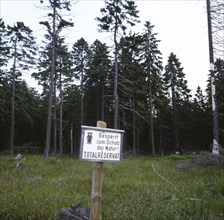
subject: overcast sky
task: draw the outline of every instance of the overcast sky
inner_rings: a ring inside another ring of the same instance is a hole
[[[206,0],[163,0],[135,0],[141,21],[134,30],[134,31],[142,33],[145,21],[150,21],[154,26],[154,32],[158,33],[157,39],[162,41],[159,44],[159,48],[163,55],[163,64],[166,65],[169,54],[172,52],[177,55],[184,68],[184,72],[188,81],[188,85],[194,96],[197,86],[199,86],[203,89],[205,89],[208,76],[209,64],[208,39],[207,34],[207,27],[206,4]],[[80,0],[75,4],[73,5],[71,13],[74,23],[74,27],[70,29],[66,36],[66,41],[71,45],[82,37],[90,43],[91,45],[96,38],[108,44],[112,43],[110,36],[104,33],[99,33],[97,30],[97,23],[95,18],[100,15],[100,8],[104,7],[104,0]],[[35,6],[40,6],[39,0],[0,0],[0,16],[6,24],[12,25],[18,21],[22,21],[34,31],[34,35],[39,39],[43,37],[43,30],[39,22],[45,20],[43,16],[49,13],[40,9]]]

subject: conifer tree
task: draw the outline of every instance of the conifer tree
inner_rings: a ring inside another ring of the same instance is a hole
[[[156,112],[158,112],[157,106],[156,106],[159,102],[163,95],[163,90],[161,76],[162,68],[163,70],[162,63],[162,58],[161,53],[158,48],[158,43],[160,42],[156,37],[157,33],[154,33],[153,30],[154,26],[148,21],[146,21],[145,25],[145,29],[143,35],[143,40],[140,51],[141,51],[141,64],[145,74],[145,80],[147,84],[147,93],[146,98],[147,108],[149,112],[150,137],[151,142],[152,154],[155,154],[156,150],[155,148],[154,133],[154,119]]]
[[[48,34],[45,35],[46,39],[50,41],[50,45],[51,49],[50,53],[51,61],[49,80],[48,101],[48,109],[46,136],[46,142],[45,146],[44,155],[45,159],[47,159],[49,154],[50,149],[51,131],[52,112],[53,96],[55,81],[56,59],[56,55],[57,39],[59,35],[64,28],[73,26],[73,23],[71,21],[67,21],[63,19],[61,15],[62,11],[70,11],[71,5],[71,1],[67,0],[49,0],[49,5],[45,7],[51,11],[48,15],[49,20],[40,22],[40,24],[42,24],[46,27],[47,31]],[[55,139],[54,144],[56,141]],[[43,1],[40,2],[43,3]]]
[[[193,145],[195,149],[202,149],[206,150],[208,146],[207,146],[211,139],[211,134],[212,122],[211,124],[212,119],[210,115],[210,106],[208,105],[208,101],[206,97],[203,93],[202,89],[198,86],[194,98],[192,105],[192,123],[191,130],[190,134],[192,138],[192,147]]]
[[[58,42],[57,53],[58,60],[57,63],[57,70],[59,77],[58,75],[59,80],[58,84],[59,94],[59,154],[61,155],[63,152],[63,110],[64,96],[64,92],[65,88],[69,86],[70,85],[68,85],[71,80],[72,76],[72,58],[68,49],[64,42],[64,38],[59,38]]]
[[[22,71],[24,71],[29,70],[29,69],[34,63],[34,57],[36,53],[35,41],[33,35],[32,36],[32,31],[29,27],[25,26],[23,22],[18,22],[13,26],[9,26],[7,27],[8,31],[9,42],[10,52],[10,56],[12,63],[12,68],[10,69],[11,79],[11,89],[12,93],[11,98],[11,123],[10,146],[10,154],[13,155],[14,153],[14,137],[15,115],[15,104],[16,80],[22,75]]]
[[[6,26],[3,20],[3,19],[0,18],[0,107],[0,139],[4,142],[7,140],[8,132],[5,128],[9,127],[10,115],[10,104],[9,102],[10,98],[9,77],[7,74],[7,64],[9,60],[9,51],[8,42],[7,31]],[[7,146],[6,142],[4,146]]]
[[[86,75],[88,59],[89,59],[89,46],[87,42],[84,38],[80,38],[77,42],[73,44],[72,51],[72,57],[74,68],[74,76],[72,77],[78,78],[80,81],[80,85],[81,103],[81,108],[80,110],[81,114],[80,119],[80,123],[82,126],[84,119],[84,109],[83,105],[84,97],[84,86]]]
[[[135,2],[131,0],[106,0],[105,2],[106,6],[100,10],[102,14],[101,18],[97,17],[97,20],[99,23],[100,30],[103,31],[112,32],[113,34],[113,40],[115,49],[114,50],[114,93],[113,91],[114,99],[114,129],[118,128],[119,113],[119,109],[118,86],[118,41],[119,31],[123,31],[122,32],[121,34],[125,34],[128,27],[129,26],[134,26],[138,21],[138,11],[136,8]]]
[[[89,120],[90,118],[94,119],[94,123],[99,120],[106,120],[108,125],[110,116],[109,109],[110,103],[108,99],[108,95],[112,95],[111,90],[112,90],[111,73],[111,62],[109,58],[109,48],[103,43],[96,39],[90,47],[90,54],[87,66],[88,65],[86,77],[86,96],[87,102],[91,100],[91,104],[96,105],[89,111],[87,106],[86,110],[88,111]],[[97,111],[93,111],[94,108]]]
[[[185,78],[185,74],[182,67],[180,62],[176,55],[173,53],[171,53],[168,58],[168,62],[166,66],[165,67],[165,71],[163,75],[165,86],[165,88],[167,92],[167,96],[170,100],[170,103],[172,107],[174,126],[174,136],[175,150],[179,150],[180,148],[179,137],[178,128],[179,130],[178,121],[179,123],[178,107],[186,101],[189,101],[190,97],[191,97],[190,92],[187,85],[187,81]]]
[[[132,149],[125,149],[128,150],[132,150],[135,156],[139,148],[140,120],[146,121],[146,117],[144,103],[144,98],[146,90],[145,79],[144,73],[141,67],[140,62],[141,58],[140,56],[141,52],[142,36],[135,34],[129,34],[131,35],[122,38],[119,45],[120,50],[119,63],[119,73],[120,78],[119,83],[119,91],[118,89],[120,100],[120,109],[122,113],[120,117],[122,121],[122,129],[125,130],[128,136],[127,145],[132,146]]]
[[[6,69],[2,69],[7,65],[8,62],[9,56],[9,49],[8,42],[7,31],[6,26],[3,20],[3,19],[0,18],[0,84],[5,76],[6,72],[7,71],[3,71]]]

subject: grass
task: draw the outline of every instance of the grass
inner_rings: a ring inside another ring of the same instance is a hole
[[[168,156],[166,157],[132,157],[124,159],[122,163],[104,163],[104,174],[102,208],[102,218],[105,220],[129,220],[133,219],[138,220],[166,220],[191,220],[219,220],[224,219],[224,170],[217,167],[197,168],[193,168],[183,171],[177,170],[176,165],[182,161],[183,157]],[[86,207],[90,207],[90,199],[92,179],[92,173],[93,163],[80,161],[79,159],[69,156],[64,156],[60,158],[50,158],[45,161],[41,155],[30,156],[28,154],[24,169],[20,169],[16,168],[17,161],[10,157],[6,156],[0,156],[0,219],[54,219],[55,215],[63,207],[69,207],[73,204],[82,204]],[[155,170],[178,189],[178,192],[167,182],[162,179],[157,173],[153,171],[152,164]]]

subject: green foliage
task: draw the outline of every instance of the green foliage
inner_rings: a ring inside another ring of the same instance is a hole
[[[88,43],[84,38],[80,38],[77,42],[73,44],[72,49],[72,58],[74,66],[74,73],[76,78],[80,79],[80,81],[83,81],[84,74],[86,73],[87,64],[89,55],[90,52]]]
[[[163,75],[164,85],[166,92],[167,99],[169,100],[172,113],[173,122],[172,123],[174,132],[173,137],[174,140],[172,145],[174,145],[175,149],[179,149],[182,145],[187,145],[187,143],[181,142],[182,138],[182,135],[189,131],[190,127],[188,123],[191,116],[191,103],[190,101],[191,95],[187,85],[187,81],[185,78],[185,74],[183,71],[183,67],[181,67],[181,63],[175,54],[171,53],[168,58],[168,62],[165,67],[165,71]],[[188,138],[183,139],[188,141]]]
[[[130,28],[138,22],[138,11],[134,1],[124,0],[105,0],[105,7],[101,9],[101,17],[97,19],[101,31],[113,32],[114,49],[113,54],[107,45],[97,40],[91,45],[82,37],[69,48],[66,38],[62,37],[62,30],[73,25],[69,20],[65,21],[63,13],[70,10],[70,0],[48,0],[42,2],[49,11],[45,20],[40,22],[46,30],[45,35],[45,40],[41,45],[35,64],[33,57],[36,52],[32,31],[21,22],[17,22],[13,27],[5,25],[2,19],[0,19],[0,151],[5,150],[9,147],[10,125],[11,118],[10,114],[12,85],[10,76],[13,72],[13,68],[9,71],[8,65],[12,66],[16,51],[17,57],[14,74],[15,78],[15,145],[18,149],[25,144],[32,142],[42,149],[44,145],[47,113],[47,102],[49,98],[48,92],[50,83],[49,73],[54,70],[55,112],[54,128],[63,127],[63,142],[66,153],[70,148],[70,142],[74,142],[77,152],[80,135],[80,124],[95,125],[97,120],[106,120],[108,127],[113,127],[114,121],[119,121],[118,127],[125,130],[125,151],[132,149],[136,152],[149,153],[154,143],[155,152],[169,151],[179,147],[187,151],[196,150],[208,150],[212,139],[212,128],[210,84],[207,89],[208,95],[204,96],[201,87],[197,89],[194,100],[192,100],[183,69],[182,65],[175,54],[171,53],[163,75],[161,76],[163,68],[162,63],[162,55],[158,48],[160,42],[157,38],[157,33],[153,33],[154,25],[146,20],[143,32],[136,34]],[[223,101],[224,84],[223,71],[223,60],[218,59],[215,64],[215,68],[217,99],[217,106],[219,122],[220,145],[224,144]],[[22,82],[18,82],[17,78],[23,74],[30,66],[34,72],[33,76],[43,88],[43,94],[38,94]],[[56,55],[54,68],[52,60],[52,38],[55,37],[55,47]],[[59,112],[57,107],[60,103],[60,115],[62,120],[57,120]],[[53,21],[55,17],[55,36],[53,30]],[[23,50],[26,46],[30,46],[27,50]],[[175,137],[178,143],[175,147]],[[109,55],[115,56],[112,60]],[[59,122],[64,126],[58,126]],[[73,128],[72,141],[71,134]]]
[[[131,0],[115,0],[117,1],[112,0],[109,0],[105,1],[106,5],[104,8],[101,8],[102,17],[101,18],[97,17],[97,21],[99,22],[99,26],[101,31],[116,32],[120,29],[125,33],[126,30],[128,25],[130,26],[134,26],[138,22],[138,11],[136,8],[135,2]]]
[[[35,57],[37,49],[35,42],[35,39],[33,35],[33,31],[27,26],[22,22],[17,22],[15,25],[11,26],[7,25],[7,32],[9,40],[10,55],[11,61],[14,65],[11,70],[13,75],[14,73],[16,77],[20,76],[24,70],[29,70],[35,63]]]
[[[111,81],[112,76],[111,72],[112,72],[111,62],[109,58],[109,48],[104,44],[98,40],[95,40],[93,44],[90,46],[90,50],[89,59],[87,65],[87,69],[85,79],[85,97],[84,102],[85,116],[85,120],[89,122],[89,124],[95,125],[97,120],[105,120],[108,124],[111,115],[108,107],[111,103],[111,99],[109,95],[112,94],[112,79]],[[90,104],[94,108],[88,108]]]
[[[4,22],[1,17],[0,20],[0,68],[4,67],[3,66],[7,64],[8,60],[9,51],[7,35],[6,27]],[[0,70],[0,83],[1,81],[2,75],[1,68]]]
[[[132,157],[124,159],[122,163],[104,163],[104,174],[102,208],[102,216],[104,220],[121,219],[125,220],[134,219],[159,219],[195,219],[193,220],[207,219],[211,220],[215,219],[219,220],[223,219],[223,193],[224,195],[223,169],[215,167],[199,168],[193,168],[183,172],[176,169],[176,165],[180,160],[175,160],[170,157]],[[88,162],[82,162],[73,157],[67,156],[45,160],[40,156],[27,156],[24,169],[16,169],[16,161],[10,157],[0,156],[0,182],[1,186],[0,191],[0,219],[53,219],[56,213],[63,207],[69,207],[73,204],[82,204],[88,208],[90,205],[90,199],[92,175],[92,163]],[[171,185],[166,182],[152,169],[152,164],[157,172],[173,184],[180,192],[176,192]]]

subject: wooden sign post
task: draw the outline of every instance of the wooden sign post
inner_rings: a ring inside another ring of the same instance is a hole
[[[83,160],[90,161],[94,162],[93,171],[92,182],[91,201],[90,216],[90,220],[101,220],[101,206],[102,194],[103,172],[103,162],[120,162],[122,157],[123,133],[125,132],[122,130],[112,129],[108,129],[106,123],[102,121],[98,121],[96,127],[85,126],[81,126],[82,130],[81,134],[80,153],[80,159]]]
[[[101,220],[101,207],[102,193],[103,175],[103,162],[95,162],[93,168],[92,184],[91,197],[91,201],[90,216],[90,220]],[[102,121],[98,121],[97,123],[97,127],[104,128],[106,128],[106,123]]]

